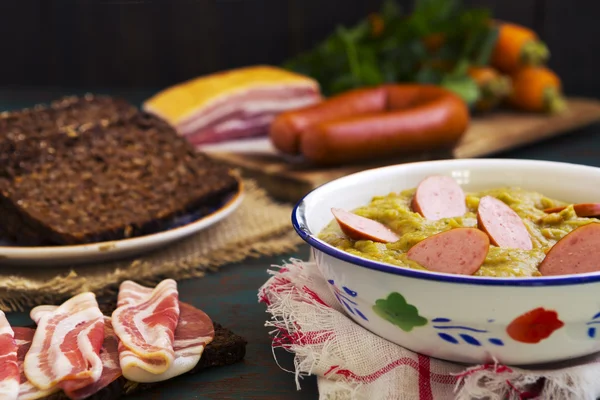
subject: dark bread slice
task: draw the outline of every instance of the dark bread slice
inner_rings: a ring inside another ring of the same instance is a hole
[[[107,123],[127,118],[140,111],[135,106],[121,98],[116,97],[88,94],[82,97],[74,96],[64,97],[52,102],[48,105],[37,105],[31,108],[0,112],[0,139],[22,140],[28,138],[41,139],[49,135],[55,134],[57,130],[66,133],[71,129],[75,129],[83,125],[94,124],[102,122]]]
[[[239,182],[229,168],[199,153],[166,122],[150,114],[139,112],[128,118],[107,124],[86,125],[75,128],[67,135],[60,133],[46,135],[44,140],[23,139],[20,144],[29,151],[13,156],[13,164],[19,166],[11,175],[0,178],[0,212],[4,214],[3,231],[11,239],[23,244],[80,244],[123,239],[157,232],[170,225],[174,219],[191,211],[204,210],[217,206],[239,190]]]
[[[84,128],[92,124],[106,124],[135,115],[138,111],[136,107],[122,99],[108,96],[97,96],[89,94],[82,97],[71,96],[62,98],[47,105],[39,105],[31,108],[0,113],[0,174],[6,175],[12,173],[11,169],[15,167],[15,156],[21,160],[31,157],[31,146],[36,147],[45,145],[44,139],[57,133],[70,134],[74,130]]]
[[[207,345],[198,364],[190,371],[184,375],[199,373],[209,368],[226,366],[242,361],[245,356],[247,341],[242,337],[237,335],[228,329],[221,326],[220,324],[214,323],[215,332],[215,336],[213,341]],[[85,400],[115,400],[127,395],[139,393],[159,385],[164,382],[159,382],[150,384],[146,383],[142,384],[129,381],[122,376],[113,382],[108,386]],[[57,392],[44,400],[68,400],[67,396],[62,392]]]
[[[101,95],[87,94],[83,96],[66,96],[54,101],[47,105],[37,105],[31,108],[0,112],[0,136],[8,136],[14,138],[18,136],[42,138],[47,134],[52,134],[58,129],[70,127],[75,128],[81,125],[91,123],[97,123],[103,120],[110,122],[130,116],[138,112],[138,108],[121,98]]]

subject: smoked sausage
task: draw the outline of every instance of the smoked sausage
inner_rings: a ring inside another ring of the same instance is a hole
[[[600,223],[591,223],[579,227],[566,235],[561,239],[551,248],[538,268],[540,273],[544,276],[550,276],[572,274],[577,274],[600,271]]]
[[[400,239],[391,231],[391,230],[384,225],[378,222],[355,214],[338,208],[332,208],[331,210],[342,231],[350,238],[354,240],[370,240],[383,243],[394,242]]]
[[[387,94],[384,86],[372,89],[359,89],[347,92],[331,98],[326,101],[296,110],[290,110],[277,115],[270,126],[269,134],[271,141],[276,148],[285,153],[293,155],[300,154],[300,136],[308,127],[324,121],[350,117],[354,115],[376,113],[386,108]]]
[[[498,247],[523,249],[528,250],[532,250],[532,242],[528,231],[524,223],[517,213],[502,201],[490,196],[485,196],[480,199],[477,212],[478,227],[489,235],[491,242]]]
[[[276,117],[270,127],[270,137],[274,146],[284,153],[293,154],[301,153],[306,160],[318,165],[336,165],[389,157],[396,155],[447,148],[455,144],[465,132],[469,122],[469,110],[464,101],[449,90],[433,85],[405,84],[390,84],[368,89],[358,89],[333,97],[313,106],[294,111],[285,112]]]
[[[574,204],[573,208],[578,217],[600,217],[600,203],[582,203],[578,204]],[[557,213],[562,211],[568,207],[563,206],[561,207],[557,207],[545,209],[544,212],[549,213]]]
[[[429,220],[438,220],[444,218],[458,217],[464,215],[467,211],[465,200],[465,195],[462,189],[455,180],[448,176],[430,176],[425,179],[419,184],[417,188],[411,204],[414,211],[420,214],[425,218]]]
[[[454,274],[471,275],[477,271],[483,263],[488,254],[490,242],[488,236],[483,232],[475,228],[456,228],[451,230],[433,235],[421,241],[409,249],[407,253],[408,259],[415,261],[430,271]]]

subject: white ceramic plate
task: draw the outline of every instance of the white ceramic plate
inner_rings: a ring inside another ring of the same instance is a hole
[[[9,242],[0,240],[0,265],[16,265],[34,267],[57,265],[68,265],[106,261],[142,254],[162,247],[206,229],[229,216],[242,202],[244,195],[244,191],[241,181],[238,192],[224,199],[221,205],[208,214],[202,215],[189,214],[179,218],[171,223],[171,228],[157,233],[127,239],[80,245],[52,246],[21,246],[13,245]]]

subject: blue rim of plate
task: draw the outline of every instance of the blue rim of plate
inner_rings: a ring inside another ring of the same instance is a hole
[[[361,267],[382,272],[411,278],[450,283],[486,286],[534,287],[560,286],[586,284],[600,282],[600,272],[584,274],[552,277],[506,278],[499,277],[495,278],[447,274],[416,270],[376,261],[350,254],[334,247],[316,238],[310,231],[305,220],[300,220],[300,212],[304,216],[305,199],[318,188],[312,190],[296,203],[291,216],[292,225],[299,236],[313,248],[339,260]]]

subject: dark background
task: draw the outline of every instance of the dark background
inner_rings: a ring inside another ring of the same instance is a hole
[[[35,86],[81,88],[160,88],[196,76],[228,68],[261,63],[278,64],[287,57],[309,48],[332,31],[337,24],[353,24],[370,12],[378,10],[382,0],[58,0],[0,0],[0,87],[30,87]],[[549,46],[552,54],[550,65],[563,79],[566,93],[573,95],[598,96],[600,92],[600,80],[596,77],[600,69],[600,0],[467,0],[468,4],[490,7],[497,18],[513,21],[532,27]],[[413,1],[400,0],[401,4],[409,11]]]

